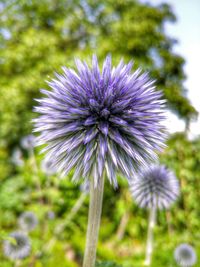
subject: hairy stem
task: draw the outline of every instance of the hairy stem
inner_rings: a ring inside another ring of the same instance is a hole
[[[147,239],[146,252],[145,264],[146,266],[150,266],[152,257],[153,247],[153,233],[155,225],[156,219],[156,207],[152,207],[149,212],[149,216],[148,229]]]
[[[90,190],[90,200],[89,209],[88,222],[87,231],[86,244],[83,263],[83,267],[93,267],[95,266],[96,254],[96,250],[97,246],[99,229],[101,217],[102,205],[103,200],[104,184],[104,177],[102,176],[97,187],[95,189],[94,184],[94,179],[91,179]]]

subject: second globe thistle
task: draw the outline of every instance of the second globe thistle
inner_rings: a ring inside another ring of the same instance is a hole
[[[179,183],[176,177],[172,171],[168,169],[163,165],[159,166],[158,165],[154,165],[149,168],[142,171],[138,177],[131,182],[130,190],[134,199],[139,206],[143,208],[150,208],[155,207],[159,209],[168,208],[176,200],[179,195]]]
[[[179,184],[177,179],[173,172],[165,167],[164,165],[158,166],[160,165],[153,165],[148,168],[142,170],[138,176],[131,182],[130,187],[131,192],[134,199],[138,205],[142,208],[149,208],[149,216],[148,229],[146,250],[146,254],[145,265],[149,266],[151,263],[152,254],[153,250],[153,231],[156,221],[156,215],[157,209],[169,208],[174,202],[177,198],[179,194]]]
[[[163,111],[163,107],[162,93],[156,90],[153,82],[145,72],[143,75],[139,69],[131,74],[132,62],[126,65],[121,61],[118,66],[112,68],[111,59],[109,55],[104,62],[102,72],[100,72],[96,56],[93,56],[92,65],[91,69],[84,61],[76,60],[77,71],[63,67],[63,74],[56,74],[56,78],[49,82],[52,91],[40,90],[46,97],[36,100],[41,104],[34,110],[42,115],[35,120],[35,131],[40,133],[38,140],[38,144],[44,144],[48,146],[44,150],[48,152],[48,156],[57,168],[65,175],[75,166],[75,171],[73,179],[75,182],[82,177],[86,178],[93,177],[96,186],[105,168],[108,179],[112,185],[117,186],[116,171],[120,172],[129,179],[133,176],[138,168],[156,157],[156,152],[162,148],[165,137],[165,129],[161,122],[164,120]]]

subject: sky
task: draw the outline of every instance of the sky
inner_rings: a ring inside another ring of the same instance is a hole
[[[164,2],[171,5],[175,14],[177,18],[177,23],[168,23],[166,26],[166,31],[168,35],[174,37],[178,40],[178,44],[174,46],[174,51],[183,56],[186,61],[185,67],[184,68],[187,78],[184,84],[188,91],[188,96],[193,106],[197,109],[200,114],[200,52],[200,0],[144,0],[141,2],[149,2],[156,5]],[[179,120],[176,116],[170,113],[168,116],[167,125],[170,132],[180,131],[184,130],[184,125],[183,121]],[[197,122],[192,122],[189,133],[189,137],[192,139],[200,135],[200,115]]]

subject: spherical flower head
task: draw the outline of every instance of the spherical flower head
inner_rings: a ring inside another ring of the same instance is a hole
[[[41,169],[46,175],[51,176],[49,175],[54,175],[56,173],[56,169],[51,160],[46,158],[47,159],[42,160],[41,165]]]
[[[33,212],[27,211],[29,212],[26,212],[22,213],[20,217],[19,218],[19,225],[21,229],[28,232],[33,230],[37,225],[38,224],[38,220],[36,216]]]
[[[140,173],[130,184],[130,189],[133,197],[138,205],[143,208],[151,208],[155,207],[159,209],[163,209],[163,208],[167,209],[177,198],[179,194],[179,184],[177,179],[173,172],[162,165],[161,166],[157,165],[152,165],[148,168],[146,168],[140,172]]]
[[[175,249],[174,256],[175,259],[178,264],[183,267],[188,267],[192,266],[196,263],[197,259],[197,257],[195,251],[192,246],[191,246],[188,244],[181,244]]]
[[[32,149],[35,145],[35,139],[34,135],[31,134],[31,135],[24,136],[21,140],[21,147],[28,150]]]
[[[92,178],[96,188],[99,179],[105,170],[107,178],[116,188],[117,184],[116,172],[122,173],[129,180],[140,167],[145,165],[156,158],[156,153],[161,150],[166,136],[165,129],[162,123],[164,116],[162,93],[156,90],[153,82],[146,73],[142,74],[140,69],[131,73],[132,63],[124,64],[122,59],[117,66],[112,68],[110,55],[105,59],[101,73],[98,64],[97,57],[93,55],[92,66],[90,67],[84,62],[76,60],[77,71],[63,66],[63,74],[56,74],[56,78],[48,83],[52,90],[40,90],[46,97],[37,100],[40,104],[34,110],[42,115],[34,120],[35,126],[34,131],[41,133],[37,139],[39,145],[48,145],[42,150],[48,152],[47,155],[54,163],[57,168],[64,176],[73,168],[75,169],[73,180],[77,182],[81,177],[88,179]]]
[[[9,257],[9,258],[14,260],[17,259],[22,259],[28,256],[31,248],[29,239],[25,233],[17,231],[10,234],[10,237],[14,239],[14,243],[10,240],[8,240],[4,241],[3,248],[5,256]]]

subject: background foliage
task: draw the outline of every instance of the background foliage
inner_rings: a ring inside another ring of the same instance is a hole
[[[89,61],[92,53],[97,53],[101,62],[107,53],[112,53],[114,64],[122,55],[126,61],[133,59],[136,67],[140,66],[156,79],[158,88],[162,90],[168,102],[168,107],[186,122],[198,115],[187,98],[186,90],[183,86],[185,75],[183,71],[184,59],[173,52],[173,45],[177,42],[165,33],[165,25],[166,21],[175,22],[176,18],[170,6],[164,4],[154,7],[135,0],[109,0],[105,1],[75,0],[71,1],[57,0],[1,0],[0,7],[0,125],[0,226],[3,236],[17,228],[17,218],[23,211],[32,210],[37,214],[40,223],[36,230],[31,233],[32,247],[32,255],[22,262],[20,266],[69,266],[74,267],[79,266],[83,255],[87,220],[88,197],[86,197],[79,211],[61,233],[56,233],[57,226],[63,224],[80,195],[79,188],[70,182],[70,176],[63,180],[58,179],[56,175],[48,177],[41,171],[40,166],[42,158],[39,151],[35,151],[36,159],[22,148],[24,166],[16,166],[10,161],[13,150],[20,145],[20,139],[31,132],[32,126],[30,122],[34,115],[32,109],[34,103],[33,99],[39,96],[39,88],[46,87],[45,81],[53,76],[54,71],[60,71],[62,65],[74,66],[73,59],[76,55]],[[200,140],[189,141],[185,132],[171,137],[168,143],[168,147],[160,157],[162,162],[174,170],[180,180],[182,191],[181,197],[169,212],[160,212],[156,232],[155,252],[152,266],[174,266],[173,253],[175,246],[181,242],[188,242],[194,245],[200,256],[200,236],[199,232],[200,224],[199,218],[200,214],[199,200],[200,196]],[[119,190],[114,191],[108,184],[105,191],[102,223],[98,253],[99,262],[97,266],[118,267],[142,266],[147,226],[147,212],[139,209],[133,202],[126,183],[121,179]],[[1,253],[0,260],[2,267],[14,266]],[[55,219],[51,220],[47,218],[48,211],[54,211]]]

